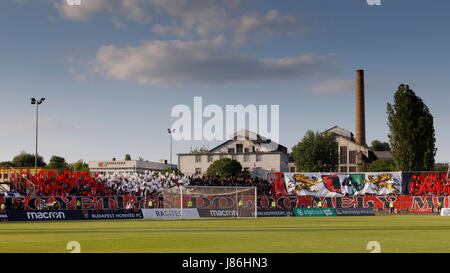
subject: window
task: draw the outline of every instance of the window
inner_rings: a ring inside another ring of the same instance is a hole
[[[295,169],[297,168],[293,167],[290,167],[290,172],[295,172],[296,170]]]
[[[207,163],[208,161],[209,163],[213,161],[213,156],[212,155],[208,155],[207,159]]]
[[[248,154],[244,154],[244,162],[249,162],[249,155]]]
[[[249,148],[245,148],[244,151],[245,153],[249,153]]]
[[[262,160],[262,156],[260,154],[256,154],[256,162],[261,162]]]
[[[201,175],[201,168],[195,168],[195,175]]]
[[[349,172],[356,172],[356,167],[352,166],[349,167]]]
[[[341,146],[340,149],[340,154],[339,152],[340,160],[340,164],[347,164],[347,147],[345,146]]]
[[[195,162],[197,163],[201,162],[201,156],[200,155],[196,155],[195,158]]]
[[[234,153],[234,148],[228,148],[228,153]]]
[[[347,167],[341,167],[340,170],[340,172],[345,173],[347,172]]]
[[[349,163],[352,164],[356,164],[356,151],[349,151]]]
[[[236,144],[236,152],[239,153],[243,153],[243,144]]]

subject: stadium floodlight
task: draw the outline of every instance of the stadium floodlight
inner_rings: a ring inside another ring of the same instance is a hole
[[[39,105],[43,103],[45,100],[45,98],[41,98],[38,102],[35,98],[31,98],[31,104],[34,105],[35,103],[36,107],[36,131],[35,142],[36,140],[35,147],[35,175],[37,175],[37,167],[38,149],[38,109]]]
[[[169,134],[170,134],[170,174],[172,171],[172,134],[175,133],[175,129],[169,129],[171,128],[167,129]]]

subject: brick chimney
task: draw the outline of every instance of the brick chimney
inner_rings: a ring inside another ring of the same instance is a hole
[[[357,70],[356,73],[356,143],[363,146],[366,146],[365,122],[365,109],[364,86],[364,70]]]

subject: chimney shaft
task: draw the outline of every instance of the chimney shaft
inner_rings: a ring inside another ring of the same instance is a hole
[[[365,113],[364,78],[364,70],[357,70],[356,73],[356,143],[360,145],[366,146],[365,125]]]

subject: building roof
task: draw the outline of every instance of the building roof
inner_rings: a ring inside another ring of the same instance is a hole
[[[286,147],[271,140],[260,135],[244,129],[243,129],[234,133],[228,140],[209,150],[208,152],[214,152],[223,147],[235,141],[244,139],[252,142],[257,145],[267,144],[271,144],[278,145],[276,150],[272,151],[273,152],[286,152],[287,154],[287,149]]]
[[[335,126],[323,132],[332,132],[339,136],[343,137],[351,141],[355,142],[355,139],[353,133],[350,131],[345,129],[338,126]]]
[[[393,160],[392,154],[391,151],[373,151],[373,152],[377,159],[382,159]]]

